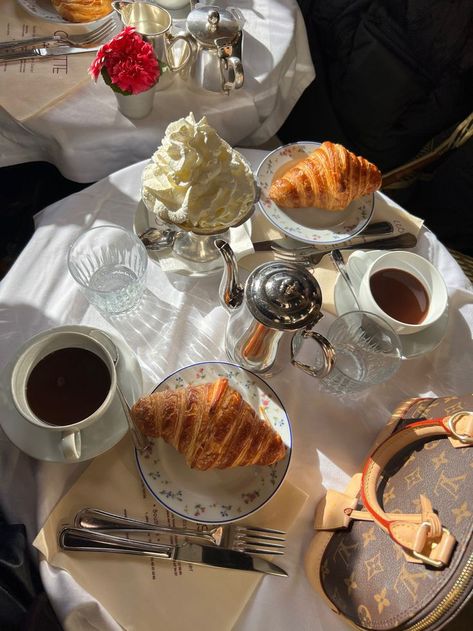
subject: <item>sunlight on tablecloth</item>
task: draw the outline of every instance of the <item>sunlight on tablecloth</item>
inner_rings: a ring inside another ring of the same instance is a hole
[[[0,105],[19,121],[24,121],[50,106],[80,86],[92,80],[86,72],[94,57],[95,52],[88,53],[44,59],[30,59],[3,63],[0,75]],[[29,15],[13,0],[3,0],[1,10],[0,41],[14,40],[53,34],[57,30],[62,28],[61,24],[51,23]],[[83,32],[84,28],[72,25],[66,26],[69,34]],[[14,81],[14,89],[11,88]]]

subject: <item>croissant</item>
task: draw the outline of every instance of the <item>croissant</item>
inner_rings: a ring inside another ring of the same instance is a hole
[[[341,210],[347,207],[353,200],[375,191],[381,186],[381,174],[377,167],[361,156],[357,156],[341,145],[332,143],[327,141],[305,158],[291,168],[282,176],[274,180],[269,191],[269,196],[279,207],[290,208],[315,207],[333,211]]]
[[[139,429],[147,436],[162,438],[184,455],[188,465],[199,470],[218,469],[250,465],[270,465],[280,460],[285,456],[286,448],[280,436],[267,420],[260,419],[252,408],[235,389],[229,386],[227,378],[220,378],[214,382],[157,392],[139,399],[131,409],[132,418]]]
[[[59,15],[64,19],[68,21],[77,23],[94,21],[107,15],[112,12],[111,0],[51,0],[53,6]]]

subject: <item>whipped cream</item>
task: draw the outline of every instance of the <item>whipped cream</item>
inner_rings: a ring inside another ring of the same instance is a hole
[[[149,164],[145,167],[142,180],[142,189],[143,199],[148,209],[153,211],[164,221],[207,230],[223,228],[235,224],[248,213],[255,200],[255,181],[250,167],[241,154],[224,141],[208,123],[205,115],[197,123],[192,112],[186,117],[169,124],[161,145],[153,155]]]

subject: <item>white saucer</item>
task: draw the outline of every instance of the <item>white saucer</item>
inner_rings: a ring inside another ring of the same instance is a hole
[[[11,397],[10,386],[11,371],[17,358],[32,341],[39,339],[51,331],[44,331],[26,342],[19,350],[0,377],[0,423],[6,435],[20,450],[37,459],[54,462],[66,462],[60,447],[61,432],[53,432],[30,423],[18,412]],[[121,408],[112,404],[110,412],[99,421],[81,431],[81,458],[75,462],[85,461],[97,456],[113,447],[125,434],[128,428],[127,422]],[[126,399],[131,404],[143,394],[142,374],[137,358],[127,345],[112,333],[107,332],[119,349],[120,357],[117,367],[117,376]],[[98,328],[78,325],[68,325],[55,328],[59,331],[69,331],[87,333]]]
[[[399,336],[402,344],[402,355],[403,359],[407,359],[414,358],[434,350],[441,343],[446,331],[448,320],[448,307],[443,315],[432,325],[426,329],[412,334]],[[355,294],[358,291],[361,280],[360,270],[364,270],[369,265],[377,259],[385,251],[376,250],[368,252],[356,251],[350,257],[347,264],[347,269],[355,289]],[[349,311],[357,309],[353,297],[340,274],[337,278],[334,289],[334,302],[337,315],[341,315]]]

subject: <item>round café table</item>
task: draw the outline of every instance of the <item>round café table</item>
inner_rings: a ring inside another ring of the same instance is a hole
[[[471,392],[473,315],[473,288],[447,250],[430,231],[422,228],[415,251],[432,261],[447,281],[449,297],[449,321],[444,339],[434,351],[402,363],[400,370],[390,381],[347,400],[324,393],[316,381],[290,365],[268,381],[286,407],[293,429],[293,455],[287,479],[308,494],[308,499],[288,534],[287,549],[280,562],[289,574],[288,579],[264,578],[251,596],[234,628],[238,631],[342,630],[347,628],[311,590],[303,570],[303,555],[312,537],[314,508],[326,488],[342,489],[352,475],[358,471],[376,435],[400,401],[415,396],[438,396]],[[46,208],[36,218],[36,232],[0,285],[0,369],[4,367],[25,340],[42,330],[66,324],[81,324],[97,326],[126,337],[127,344],[135,351],[143,371],[144,391],[149,391],[162,377],[189,363],[224,358],[223,342],[227,315],[217,300],[219,277],[187,278],[164,273],[154,261],[150,261],[147,288],[155,302],[149,320],[123,328],[105,319],[89,304],[67,272],[66,253],[69,244],[80,231],[96,223],[115,223],[131,230],[138,202],[143,161],[118,172],[85,189]],[[29,542],[33,540],[56,503],[83,469],[85,465],[68,465],[36,461],[20,452],[0,430],[0,449],[1,507],[9,521],[26,523]],[[118,626],[105,609],[80,587],[68,573],[50,566],[43,560],[41,570],[44,586],[62,623],[79,613],[88,624],[87,628],[118,630]],[[242,151],[255,168],[267,153],[251,149]],[[159,588],[152,600],[158,621],[160,608],[167,605],[159,600]],[[169,339],[161,339],[160,323],[166,323]],[[195,628],[204,628],[206,620],[195,620]]]
[[[46,74],[43,81],[34,84],[40,102],[48,102],[48,92],[53,84],[55,91],[62,72],[73,73],[77,84],[71,86],[63,96],[38,109],[30,87],[40,64],[51,64],[51,59],[2,64],[3,74],[0,80],[0,167],[35,161],[45,161],[54,164],[64,177],[79,183],[93,182],[119,169],[151,156],[159,144],[169,123],[192,112],[197,119],[204,115],[223,138],[233,146],[257,146],[265,143],[278,131],[302,93],[315,77],[304,22],[296,0],[245,0],[235,3],[230,0],[222,0],[217,3],[209,1],[203,4],[236,5],[244,16],[243,62],[245,77],[243,88],[234,91],[228,96],[192,88],[187,80],[179,75],[170,83],[166,80],[158,85],[152,113],[142,120],[128,120],[118,110],[114,93],[101,79],[95,84],[87,76],[87,68],[93,58],[93,53],[70,56],[66,71],[65,60],[51,67],[51,75]],[[13,23],[20,35],[25,24],[32,31],[31,17],[16,6],[14,0],[6,0],[0,11],[4,26],[0,26],[0,39],[10,39]],[[26,118],[17,115],[21,103],[10,95],[23,95],[31,100]],[[42,23],[36,19],[34,28],[41,33]],[[183,20],[178,20],[175,27],[183,27]]]

